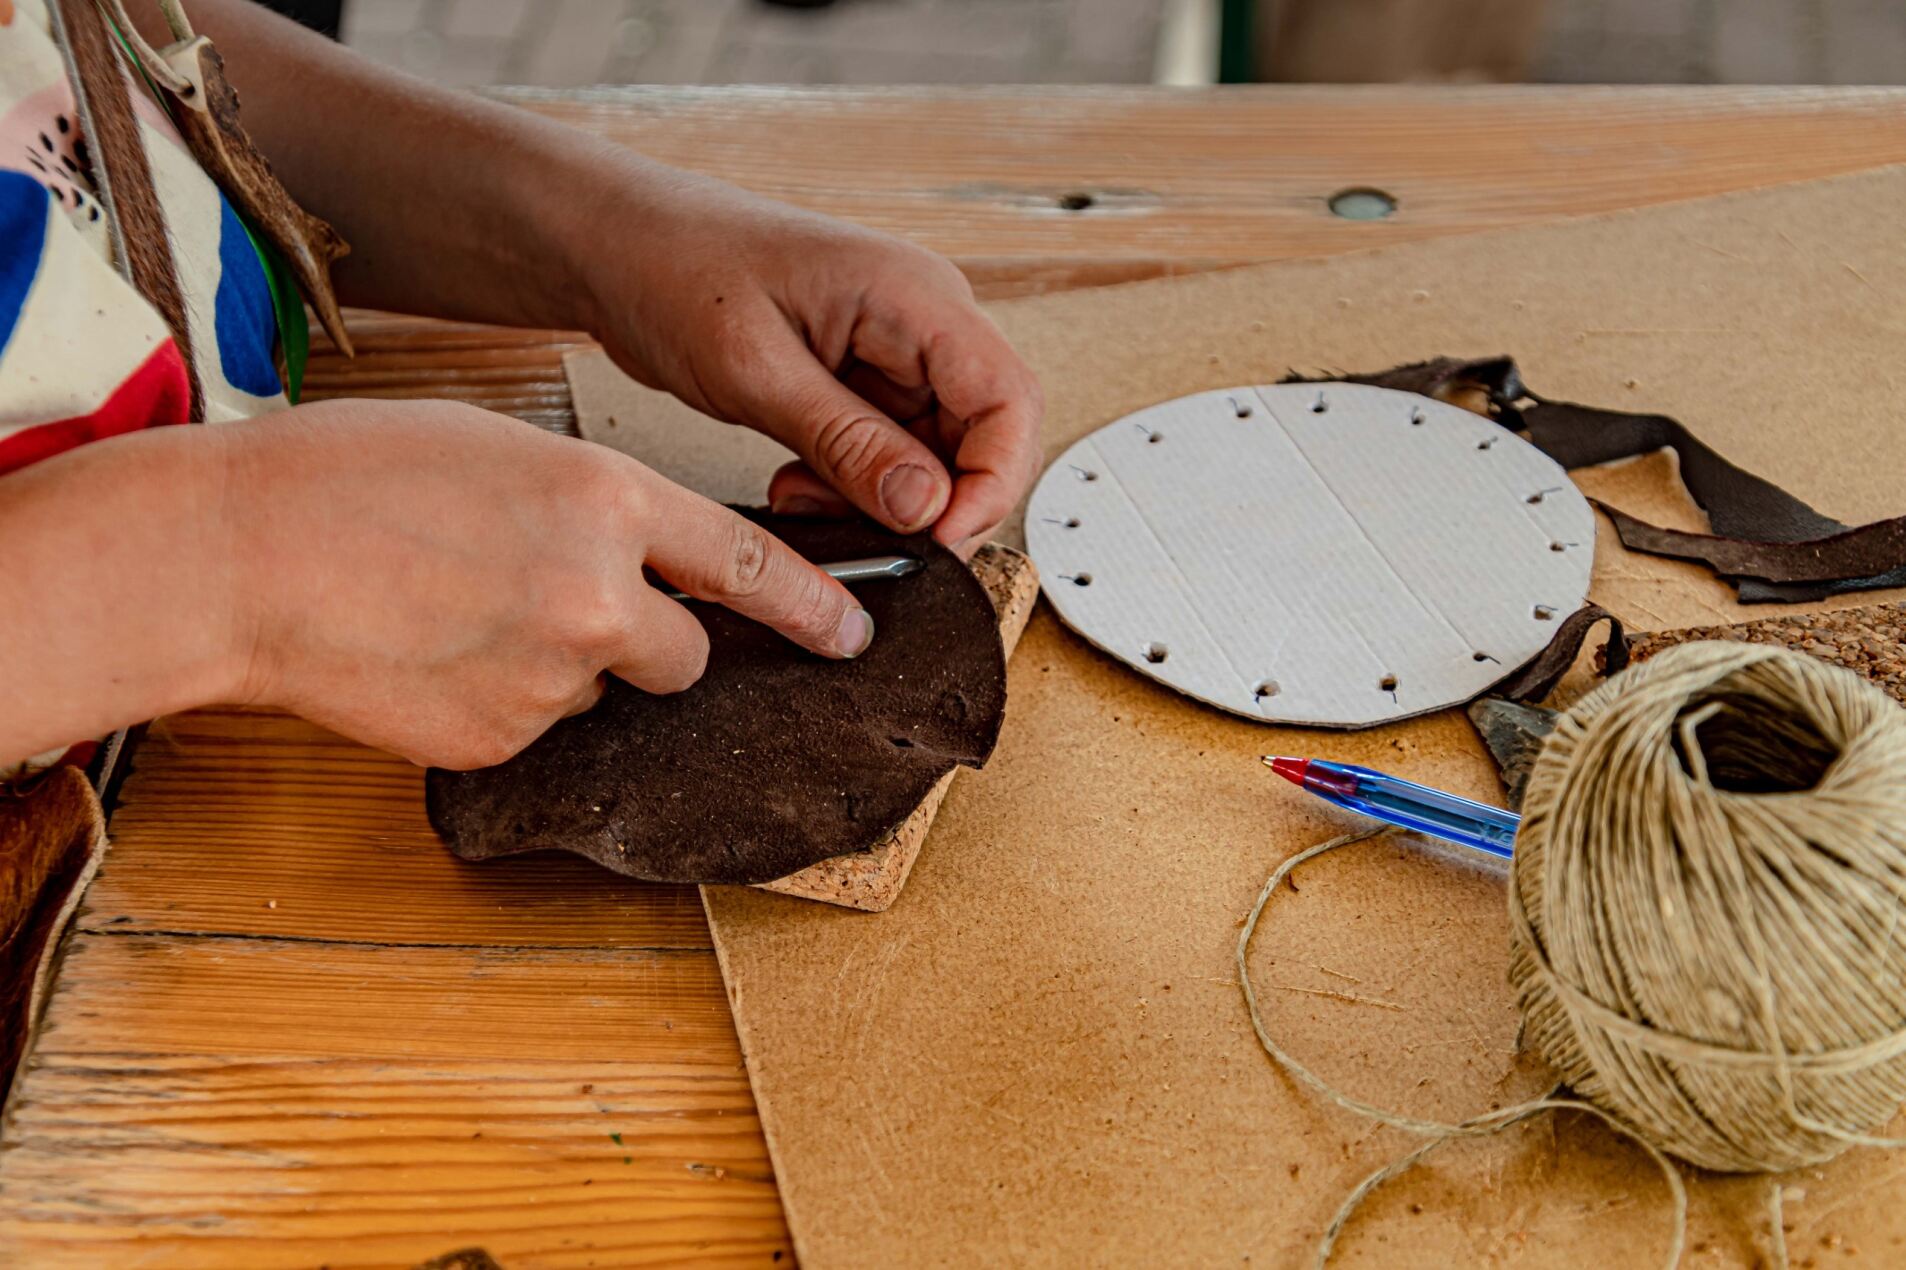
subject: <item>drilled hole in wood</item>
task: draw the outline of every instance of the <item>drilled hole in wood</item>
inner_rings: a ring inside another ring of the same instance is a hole
[[[1144,655],[1148,663],[1155,664],[1160,664],[1166,661],[1168,654],[1168,650],[1166,646],[1160,643],[1151,643],[1146,646]]]
[[[1333,214],[1343,219],[1367,221],[1386,218],[1396,211],[1397,201],[1393,196],[1382,190],[1370,187],[1353,187],[1338,192],[1329,198],[1328,207]]]
[[[1538,620],[1545,621],[1549,621],[1553,619],[1555,615],[1555,610],[1549,606],[1543,605],[1537,605],[1533,610],[1533,616]]]
[[[1060,196],[1057,200],[1057,204],[1060,209],[1073,212],[1088,210],[1095,205],[1096,199],[1091,193],[1075,192]]]
[[[1393,674],[1383,676],[1379,683],[1380,690],[1392,693],[1396,691],[1398,684],[1398,678]]]
[[[1280,686],[1273,680],[1267,679],[1256,684],[1253,689],[1254,698],[1261,701],[1268,698],[1276,696],[1280,690]]]

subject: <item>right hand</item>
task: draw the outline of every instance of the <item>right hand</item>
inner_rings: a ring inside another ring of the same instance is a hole
[[[688,595],[725,604],[829,658],[858,655],[873,637],[871,621],[845,588],[753,524],[617,453],[468,406],[446,402],[336,401],[217,429],[224,452],[221,531],[230,545],[239,701],[276,705],[421,764],[468,768],[501,762],[536,738],[557,718],[589,708],[600,694],[605,669],[652,693],[680,692],[701,677],[708,654],[707,635],[690,611],[644,581],[644,565]]]

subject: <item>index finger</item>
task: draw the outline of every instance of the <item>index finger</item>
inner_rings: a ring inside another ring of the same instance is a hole
[[[853,658],[866,650],[874,635],[872,620],[847,589],[760,526],[707,499],[665,481],[657,481],[655,515],[648,529],[647,565],[692,598],[718,603],[771,627],[803,647],[829,658]]]
[[[928,347],[924,361],[929,382],[950,425],[964,430],[953,458],[954,491],[934,530],[935,537],[950,547],[1005,520],[1029,488],[1037,467],[1043,396],[1037,379],[985,313],[969,306],[956,315]]]

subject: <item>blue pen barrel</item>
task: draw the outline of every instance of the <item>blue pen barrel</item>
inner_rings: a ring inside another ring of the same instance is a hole
[[[1503,859],[1511,858],[1520,818],[1514,813],[1353,765],[1312,763],[1316,766],[1352,779],[1339,786],[1354,786],[1354,793],[1349,789],[1327,791],[1313,787],[1311,791],[1342,807],[1440,839],[1480,850]]]

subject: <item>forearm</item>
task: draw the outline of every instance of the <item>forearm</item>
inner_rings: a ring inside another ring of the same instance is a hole
[[[609,144],[519,109],[425,84],[356,55],[247,0],[194,0],[186,6],[197,30],[215,41],[241,99],[243,123],[299,203],[336,226],[352,246],[334,274],[345,303],[469,320],[558,327],[587,327],[591,318],[582,274],[592,254],[639,239],[645,190],[660,199],[679,175]],[[169,42],[152,5],[134,4],[142,28],[155,43]],[[610,183],[616,188],[613,224],[609,222]]]
[[[170,427],[89,445],[0,478],[0,542],[6,549],[6,568],[0,571],[0,767],[49,749],[101,736],[117,727],[229,696],[244,677],[234,650],[229,551],[220,540],[222,490],[213,429]]]

